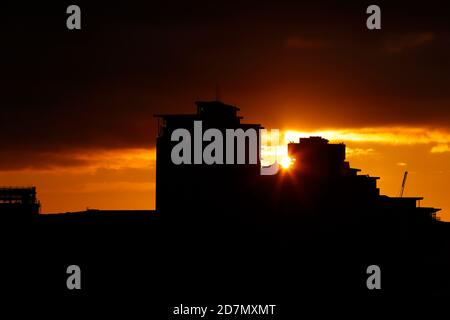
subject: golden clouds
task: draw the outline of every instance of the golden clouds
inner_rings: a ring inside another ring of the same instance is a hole
[[[441,153],[450,152],[450,148],[449,145],[445,144],[440,144],[431,148],[431,153]]]
[[[433,129],[417,127],[376,127],[372,128],[332,129],[306,132],[290,130],[285,132],[285,137],[286,141],[298,141],[299,137],[316,136],[321,136],[335,142],[371,143],[373,144],[396,145],[431,145],[430,152],[434,153],[450,151],[447,146],[450,144],[450,132],[442,129]]]

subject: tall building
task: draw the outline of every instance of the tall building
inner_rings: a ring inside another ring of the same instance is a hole
[[[257,188],[260,171],[259,132],[260,124],[247,124],[241,123],[242,116],[238,116],[239,108],[219,101],[197,102],[197,114],[163,114],[155,115],[158,119],[157,156],[156,163],[156,210],[160,212],[171,212],[171,215],[181,215],[180,219],[188,212],[204,213],[206,216],[212,212],[216,215],[230,215],[246,204],[252,203],[250,190]],[[205,147],[210,142],[203,142],[203,132],[211,128],[219,130],[223,138],[222,163],[206,164],[202,156]],[[186,129],[190,136],[189,157],[190,164],[175,164],[171,157],[172,151],[179,141],[172,141],[172,133],[178,129]],[[245,132],[251,128],[256,135],[241,141],[234,137],[234,147],[232,152],[226,148],[227,129],[237,130],[241,129]],[[245,163],[239,165],[237,149],[240,142],[245,146]],[[250,140],[256,138],[255,143],[259,150],[250,149]],[[227,159],[233,159],[233,164],[227,164]],[[201,130],[197,127],[201,120]],[[251,163],[250,158],[256,160]],[[185,217],[190,219],[196,217]]]

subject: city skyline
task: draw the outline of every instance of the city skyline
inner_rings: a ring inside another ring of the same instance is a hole
[[[136,2],[125,8],[119,5],[80,4],[83,17],[81,31],[68,31],[65,24],[66,5],[31,4],[25,8],[9,3],[4,21],[8,27],[0,31],[5,41],[5,66],[3,71],[0,126],[4,138],[0,142],[0,185],[36,185],[45,212],[78,211],[90,207],[109,209],[153,209],[156,122],[153,113],[188,113],[195,100],[216,98],[241,107],[246,120],[285,131],[305,133],[328,132],[325,138],[348,144],[350,162],[367,174],[379,176],[381,192],[393,196],[398,195],[404,170],[410,172],[405,194],[423,194],[426,204],[442,208],[442,219],[450,220],[450,201],[447,196],[450,178],[450,113],[449,78],[450,24],[446,13],[447,3],[433,0],[425,6],[420,4],[379,2],[383,17],[381,30],[367,30],[366,25],[366,4],[357,1],[339,2],[291,2],[263,3],[251,1],[239,4],[225,1],[212,5],[207,2],[174,4]]]

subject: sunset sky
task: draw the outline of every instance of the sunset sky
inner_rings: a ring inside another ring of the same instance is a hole
[[[0,109],[0,185],[36,185],[44,212],[80,211],[87,207],[103,209],[154,209],[155,144],[156,128],[155,113],[190,113],[195,111],[194,101],[215,99],[217,83],[221,101],[239,106],[246,122],[262,123],[266,128],[278,128],[295,138],[299,135],[320,134],[333,141],[347,143],[347,157],[353,167],[362,168],[362,173],[381,177],[379,185],[383,194],[398,196],[404,170],[409,172],[405,196],[425,196],[423,205],[443,208],[441,218],[450,221],[450,6],[449,1],[429,1],[416,4],[409,1],[377,1],[382,13],[382,30],[371,31],[366,28],[366,8],[373,2],[361,1],[246,1],[150,1],[94,4],[77,1],[82,10],[82,28],[79,32],[66,30],[66,7],[73,3],[5,5],[1,19],[2,57]]]

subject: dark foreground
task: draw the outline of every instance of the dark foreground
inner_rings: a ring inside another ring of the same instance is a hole
[[[435,222],[425,226],[356,222],[339,225],[311,219],[301,223],[259,224],[239,223],[234,220],[175,223],[152,212],[125,214],[105,214],[99,213],[50,216],[41,215],[29,219],[5,221],[2,225],[2,241],[3,293],[5,305],[37,306],[46,312],[63,306],[72,312],[94,307],[98,311],[107,313],[125,311],[131,320],[133,313],[143,314],[143,319],[199,319],[199,316],[171,316],[172,308],[177,305],[258,304],[277,304],[277,314],[263,319],[287,319],[298,318],[309,309],[317,314],[353,311],[356,304],[377,307],[393,304],[399,306],[402,301],[424,303],[440,297],[450,297],[450,224]],[[66,286],[66,268],[74,263],[82,269],[82,290],[68,290]],[[381,267],[381,290],[368,290],[366,268],[373,263]],[[222,316],[209,314],[207,319],[247,319],[264,317]],[[330,304],[339,303],[339,309],[329,308]],[[15,312],[20,313],[28,309],[18,307]]]

